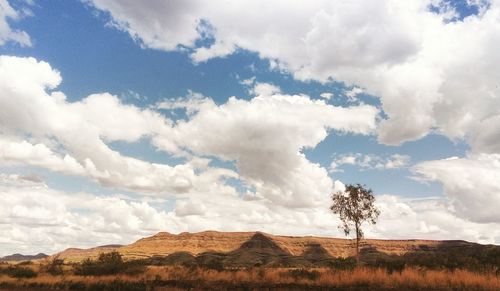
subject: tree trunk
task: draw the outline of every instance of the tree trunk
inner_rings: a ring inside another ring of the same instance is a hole
[[[359,242],[360,238],[359,237],[359,227],[357,223],[356,226],[356,263],[358,267],[360,264],[359,247]]]

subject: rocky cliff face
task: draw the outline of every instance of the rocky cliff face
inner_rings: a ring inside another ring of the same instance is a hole
[[[320,261],[328,258],[353,256],[355,252],[355,240],[346,239],[315,237],[279,236],[257,232],[227,232],[205,231],[206,232],[173,234],[162,232],[152,236],[141,239],[129,245],[121,246],[106,246],[89,249],[68,249],[58,254],[69,261],[79,261],[86,257],[96,257],[99,253],[117,250],[127,259],[136,259],[160,256],[164,257],[174,254],[189,254],[195,256],[206,253],[214,253],[227,255],[229,261],[260,260],[256,257],[266,257],[266,260],[276,260],[287,256],[292,257],[300,257],[315,261]],[[402,255],[409,252],[422,251],[431,251],[444,248],[452,248],[470,247],[477,245],[463,241],[400,240],[363,240],[361,246],[363,253],[381,253],[389,255]]]

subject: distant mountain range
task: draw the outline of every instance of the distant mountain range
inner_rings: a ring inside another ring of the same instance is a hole
[[[0,257],[0,262],[4,261],[9,262],[9,261],[12,262],[12,261],[16,262],[23,261],[27,261],[41,259],[48,257],[48,255],[41,253],[34,255],[27,255],[17,254],[16,252],[16,254]]]
[[[173,234],[162,232],[152,236],[141,239],[129,245],[110,245],[86,249],[71,248],[55,254],[69,262],[80,261],[87,257],[96,258],[101,252],[119,251],[125,259],[144,259],[161,264],[209,264],[215,261],[227,267],[262,266],[312,266],[331,265],[336,258],[345,258],[355,255],[355,240],[322,237],[304,236],[280,236],[257,232],[227,232],[205,231],[206,232]],[[484,245],[456,240],[443,241],[431,240],[377,240],[370,239],[361,241],[361,253],[365,261],[417,254],[418,256],[425,255],[430,259],[435,254],[449,253],[454,255],[483,253],[492,250],[500,250],[500,246]]]

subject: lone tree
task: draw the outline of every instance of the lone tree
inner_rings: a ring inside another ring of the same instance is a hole
[[[363,236],[363,232],[361,228],[362,223],[366,221],[372,224],[375,224],[380,212],[374,205],[375,198],[372,193],[372,189],[366,189],[360,184],[351,184],[346,186],[346,190],[337,192],[332,195],[333,204],[331,205],[330,209],[334,213],[339,215],[343,224],[338,228],[342,228],[346,236],[350,234],[351,230],[355,230],[356,234],[356,259],[358,266],[360,261],[359,252],[359,244],[360,240]]]

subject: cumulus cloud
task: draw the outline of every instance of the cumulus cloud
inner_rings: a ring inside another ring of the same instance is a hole
[[[394,154],[385,162],[384,166],[386,169],[390,169],[399,168],[407,166],[410,160],[410,156],[406,155]]]
[[[364,92],[364,90],[358,87],[353,87],[352,89],[348,90],[344,93],[347,97],[349,101],[354,102],[357,100],[357,96],[362,93]]]
[[[357,166],[363,169],[373,169],[382,170],[395,169],[402,168],[407,166],[410,160],[410,156],[407,155],[395,154],[388,156],[381,156],[370,154],[355,153],[351,154],[344,154],[336,156],[332,161],[329,170],[332,172],[343,171],[340,167],[344,165],[348,165]]]
[[[443,184],[444,192],[455,212],[462,217],[468,218],[472,221],[484,223],[500,222],[498,211],[500,207],[500,154],[474,154],[463,158],[451,158],[440,160],[423,162],[416,165],[413,169],[419,179],[430,181],[437,181]]]
[[[188,150],[196,154],[216,157],[228,161],[235,161],[240,179],[255,189],[254,198],[264,198],[274,203],[291,206],[309,206],[323,203],[332,189],[332,182],[324,168],[317,164],[309,162],[301,151],[306,148],[313,148],[327,136],[330,130],[341,132],[359,134],[369,134],[375,130],[378,111],[374,106],[362,105],[344,108],[325,104],[322,100],[314,100],[304,95],[288,95],[279,93],[274,90],[262,90],[259,95],[249,100],[238,99],[232,96],[225,104],[217,105],[209,98],[200,103],[192,116],[187,120],[179,120],[174,128],[172,137],[181,150]],[[187,101],[186,104],[194,104]]]
[[[0,211],[0,229],[2,250],[0,256],[17,252],[25,252],[29,253],[40,251],[51,253],[62,250],[68,247],[92,247],[100,244],[119,243],[129,243],[133,240],[152,233],[169,228],[171,223],[166,212],[157,210],[147,203],[128,200],[114,196],[96,196],[83,193],[73,193],[69,194],[51,189],[41,181],[34,181],[21,176],[0,174],[0,192],[1,196]]]
[[[428,239],[455,239],[473,241],[484,243],[498,243],[500,238],[499,223],[493,223],[487,224],[474,222],[457,214],[449,208],[448,202],[446,200],[434,198],[418,199],[405,199],[397,196],[389,195],[381,195],[377,197],[377,206],[381,210],[381,214],[379,218],[379,223],[373,227],[368,229],[367,236],[407,239],[409,238]]]
[[[452,139],[471,138],[478,147],[498,151],[498,131],[492,128],[487,135],[475,135],[476,130],[494,122],[498,118],[499,96],[498,84],[500,59],[497,53],[500,41],[500,1],[468,1],[466,5],[475,6],[480,13],[463,18],[449,1],[422,0],[401,1],[393,0],[361,1],[250,1],[173,1],[150,1],[147,6],[139,2],[120,0],[88,0],[91,5],[110,14],[114,24],[148,47],[169,50],[186,47],[196,61],[227,55],[241,48],[256,52],[263,58],[269,59],[274,68],[289,71],[299,80],[340,81],[365,88],[367,93],[380,97],[383,108],[388,118],[382,124],[379,131],[379,140],[383,143],[395,145],[406,141],[419,139],[434,129]],[[214,43],[207,47],[196,47],[195,40],[204,37],[214,38]],[[284,16],[276,22],[276,15]]]
[[[0,0],[0,46],[8,42],[15,42],[23,46],[32,46],[31,41],[29,35],[24,31],[14,29],[9,25],[9,21],[14,21],[19,20],[23,16],[21,12],[17,11],[9,4],[7,0]]]
[[[269,96],[267,95],[272,95],[276,93],[280,93],[281,89],[277,86],[269,83],[264,83],[256,82],[253,87],[249,90],[251,94],[254,94],[255,96],[264,95]]]
[[[32,144],[24,140],[22,141],[12,141],[0,136],[0,160],[4,165],[15,164],[22,164],[42,167],[57,172],[79,175],[83,174],[85,170],[83,166],[76,161],[73,157],[67,154],[62,156],[52,151],[52,150],[42,143]]]
[[[51,68],[48,63],[38,61],[32,58],[24,58],[0,56],[0,87],[3,93],[0,97],[0,129],[3,133],[0,142],[0,159],[13,163],[33,165],[68,174],[78,174],[94,179],[104,186],[156,194],[167,194],[188,193],[199,178],[207,173],[196,173],[194,167],[189,163],[172,166],[144,161],[135,158],[124,156],[110,148],[106,142],[113,141],[135,142],[142,138],[152,138],[169,134],[171,130],[170,121],[154,111],[123,104],[117,97],[106,93],[91,95],[78,102],[68,102],[63,93],[56,91],[47,91],[57,87],[61,80],[59,73]],[[210,182],[215,182],[223,176],[236,176],[231,170],[217,172]],[[169,146],[165,141],[161,144],[168,150]],[[10,135],[16,139],[7,139]],[[31,141],[24,139],[28,137]]]
[[[323,93],[322,94],[321,92],[320,97],[325,99],[328,100],[332,99],[334,96],[334,94],[329,92],[325,92]]]

